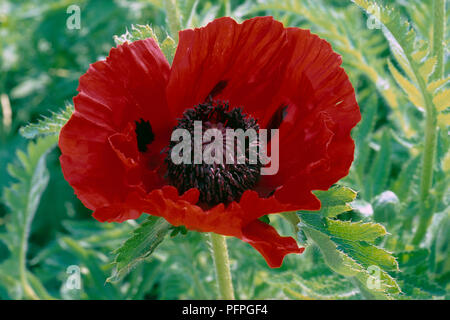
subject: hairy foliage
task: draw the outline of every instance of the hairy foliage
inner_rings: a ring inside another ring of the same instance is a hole
[[[47,137],[39,140],[35,143],[31,142],[28,144],[27,153],[20,151],[16,152],[20,163],[8,165],[8,172],[17,181],[3,191],[3,198],[10,211],[8,216],[9,220],[6,226],[6,232],[0,234],[0,239],[6,246],[9,252],[9,257],[0,264],[2,282],[10,282],[8,289],[10,296],[17,298],[23,297],[35,299],[39,297],[37,291],[44,291],[44,297],[48,297],[43,287],[37,279],[30,281],[30,276],[27,269],[27,260],[28,240],[31,228],[31,225],[42,195],[49,181],[49,173],[46,167],[46,157],[48,153],[54,146],[56,142],[56,137]],[[32,288],[37,286],[40,288]]]

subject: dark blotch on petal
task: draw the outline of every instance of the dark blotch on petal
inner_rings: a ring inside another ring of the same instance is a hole
[[[135,130],[137,138],[138,150],[143,153],[147,151],[147,146],[153,142],[154,140],[154,135],[150,122],[142,119],[139,119],[141,120],[135,122],[136,124],[136,128]]]
[[[275,112],[268,123],[267,128],[268,130],[273,129],[279,129],[279,128],[281,125],[287,114],[287,110],[288,106],[285,104],[281,104]]]
[[[228,85],[228,81],[224,80],[220,80],[216,85],[211,91],[208,96],[207,99],[212,99],[216,96],[220,94],[226,87]]]

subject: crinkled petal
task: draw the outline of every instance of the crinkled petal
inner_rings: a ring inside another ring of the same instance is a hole
[[[217,19],[203,28],[182,31],[170,75],[168,63],[153,40],[138,41],[112,50],[108,59],[94,64],[80,80],[79,95],[74,99],[76,111],[61,133],[60,144],[63,153],[61,160],[64,174],[86,206],[94,210],[94,217],[101,221],[121,221],[138,217],[141,212],[165,218],[171,224],[202,232],[212,232],[241,239],[259,251],[271,267],[280,267],[285,254],[302,252],[293,238],[280,236],[275,229],[259,220],[262,216],[286,211],[320,209],[320,203],[311,190],[326,189],[347,174],[353,160],[354,144],[349,133],[360,119],[360,115],[353,88],[341,65],[341,57],[334,52],[329,44],[306,30],[287,28],[270,17],[258,17],[239,24],[229,18]],[[232,107],[242,107],[244,112],[257,119],[262,129],[280,129],[273,137],[268,149],[273,149],[276,136],[279,140],[279,170],[275,175],[262,176],[255,191],[246,191],[238,201],[209,208],[198,204],[199,190],[192,189],[180,195],[174,186],[164,186],[161,149],[166,146],[175,121],[185,110],[210,99],[228,101]],[[141,118],[151,123],[155,138],[147,152],[139,152],[133,123]]]
[[[140,207],[141,210],[153,215],[165,218],[169,223],[175,226],[184,226],[189,229],[201,232],[212,232],[238,238],[248,243],[258,250],[267,262],[269,266],[274,268],[281,266],[284,256],[291,253],[302,253],[304,249],[298,247],[296,241],[291,237],[281,237],[274,228],[258,220],[261,216],[285,211],[290,208],[280,203],[273,197],[267,199],[259,197],[257,193],[253,191],[245,192],[239,203],[234,202],[226,206],[220,204],[209,210],[203,209],[197,205],[199,193],[197,189],[190,189],[180,197],[176,188],[168,186],[161,189],[152,191],[146,199],[137,199],[135,207]]]
[[[266,260],[269,266],[273,268],[277,268],[281,266],[284,258],[287,254],[294,253],[301,254],[304,250],[304,248],[299,248],[296,241],[291,237],[281,237],[273,227],[267,224],[257,220],[256,220],[242,228],[243,233],[242,240],[248,243],[261,253],[261,254]]]
[[[344,70],[340,67],[342,60],[332,49],[329,43],[306,30],[295,28],[285,28],[271,17],[256,17],[239,24],[230,18],[217,19],[205,27],[180,32],[180,40],[172,69],[167,91],[169,105],[174,114],[180,116],[184,110],[211,98],[230,102],[231,107],[243,107],[244,111],[258,120],[262,129],[279,129],[279,169],[276,175],[263,176],[257,189],[260,194],[266,196],[274,194],[278,200],[294,205],[298,209],[317,210],[321,205],[311,191],[318,189],[327,189],[347,174],[353,160],[354,144],[349,132],[361,118],[353,88]]]
[[[162,183],[161,175],[157,172],[163,164],[163,156],[160,151],[167,144],[174,121],[168,110],[165,93],[166,86],[170,70],[170,66],[154,40],[148,39],[124,44],[112,49],[108,57],[91,65],[86,73],[80,79],[78,90],[79,94],[74,98],[75,113],[61,131],[59,143],[62,154],[60,158],[63,174],[81,201],[89,208],[96,211],[95,217],[102,221],[121,221],[138,217],[138,211],[126,202],[132,192],[144,196],[148,190],[161,187]],[[138,152],[135,122],[141,120],[150,121],[155,140],[148,146],[148,153]]]
[[[266,193],[275,191],[275,197],[281,202],[294,204],[300,209],[316,210],[320,208],[320,202],[312,195],[311,190],[326,190],[340,179],[348,174],[354,155],[354,143],[350,134],[353,127],[360,121],[361,117],[353,88],[341,64],[341,57],[333,51],[329,43],[306,30],[291,28],[286,30],[293,55],[287,67],[286,77],[279,93],[261,125],[265,128],[279,128],[279,169],[276,175],[262,177],[259,189]]]
[[[210,98],[229,101],[232,107],[243,107],[244,111],[251,114],[257,118],[263,117],[265,110],[276,93],[284,76],[283,68],[289,52],[285,50],[287,39],[283,25],[271,17],[259,17],[247,20],[240,24],[236,23],[233,19],[225,17],[215,20],[203,28],[181,31],[179,35],[179,43],[173,63],[167,91],[168,95],[169,106],[178,117],[185,109],[190,108]]]

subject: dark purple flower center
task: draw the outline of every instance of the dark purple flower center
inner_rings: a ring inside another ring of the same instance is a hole
[[[200,192],[200,204],[211,207],[221,203],[227,204],[233,201],[238,201],[245,191],[253,188],[259,179],[261,166],[260,160],[250,162],[250,154],[254,149],[249,146],[254,145],[258,150],[258,138],[246,137],[245,140],[240,140],[229,133],[231,129],[234,133],[238,128],[243,132],[252,131],[258,133],[259,126],[254,118],[246,116],[240,108],[230,109],[229,104],[215,101],[210,101],[196,106],[191,109],[186,110],[174,129],[183,129],[190,134],[191,148],[187,151],[190,158],[190,163],[175,164],[171,156],[173,148],[177,145],[178,141],[172,141],[169,146],[166,161],[168,168],[167,176],[171,184],[175,186],[181,194],[192,188],[197,188]],[[209,129],[215,129],[221,133],[223,150],[222,154],[215,154],[213,148],[211,154],[222,160],[217,163],[208,164],[203,161],[195,164],[195,154],[207,150],[215,140],[216,136],[205,139],[208,135]],[[201,130],[202,142],[200,149],[195,149],[195,124],[201,122]],[[240,147],[241,153],[237,152]]]

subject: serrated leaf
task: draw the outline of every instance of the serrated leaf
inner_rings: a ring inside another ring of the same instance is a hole
[[[267,279],[269,283],[277,287],[281,287],[286,295],[293,299],[317,299],[321,300],[340,299],[348,299],[358,297],[358,292],[352,282],[344,277],[336,273],[331,273],[329,269],[325,267],[322,268],[318,266],[314,270],[302,272],[301,275],[291,272],[284,273],[276,277]]]
[[[423,50],[424,47],[429,47],[429,43],[425,41],[421,41],[418,49],[415,43],[418,43],[415,31],[407,21],[400,16],[400,11],[380,5],[375,1],[365,0],[351,0],[367,12],[371,9],[376,8],[379,15],[379,20],[383,25],[382,29],[384,34],[390,45],[392,52],[408,77],[413,83],[417,84],[420,91],[420,96],[416,94],[414,88],[411,87],[401,79],[401,80],[407,88],[408,96],[415,105],[424,109],[428,112],[432,112],[433,107],[430,95],[426,87],[427,80],[421,74],[419,70],[420,64],[412,57],[417,50]]]
[[[20,163],[10,165],[9,168],[10,175],[18,181],[9,187],[4,189],[3,196],[4,200],[10,211],[10,219],[6,226],[6,233],[1,234],[1,239],[6,245],[10,253],[9,257],[0,264],[0,273],[9,274],[21,289],[21,292],[13,294],[19,298],[25,297],[34,299],[38,298],[37,294],[33,289],[33,283],[38,284],[32,279],[30,284],[26,263],[26,257],[28,246],[28,239],[33,219],[40,202],[41,197],[48,184],[49,178],[49,174],[46,165],[46,156],[56,144],[57,140],[57,136],[49,136],[44,138],[40,138],[35,142],[30,142],[27,148],[27,152],[16,152],[20,158]],[[44,289],[40,287],[42,293]]]
[[[377,247],[367,242],[363,241],[350,241],[340,238],[336,237],[332,237],[331,240],[337,244],[337,248],[347,254],[356,261],[364,267],[367,268],[371,266],[378,266],[385,270],[398,270],[398,264],[394,256],[390,253],[383,249]]]
[[[413,59],[417,62],[419,62],[423,60],[427,55],[429,52],[429,50],[428,49],[424,49],[422,50],[418,50],[412,54]]]
[[[450,113],[439,113],[437,119],[438,117],[438,123],[443,126],[450,126]]]
[[[423,79],[424,78],[427,83],[429,78],[434,71],[437,64],[437,59],[435,56],[427,59],[419,68],[419,72]]]
[[[398,265],[394,258],[391,254],[384,250],[376,247],[372,244],[375,239],[386,234],[385,228],[378,224],[372,223],[350,222],[334,220],[327,218],[323,218],[316,214],[312,213],[300,213],[299,215],[301,222],[299,226],[301,230],[307,229],[308,234],[312,229],[319,232],[335,244],[336,248],[350,257],[356,262],[365,267],[373,265],[377,265],[383,268],[392,269],[398,269]],[[320,235],[315,236],[320,238]]]
[[[181,24],[181,16],[177,1],[175,0],[164,0],[164,7],[165,9],[167,22],[170,32],[171,35],[176,42],[178,42],[178,32],[182,29]]]
[[[327,235],[313,228],[305,227],[303,229],[309,239],[312,239],[319,247],[324,257],[326,264],[335,272],[344,276],[357,279],[358,283],[361,287],[361,292],[370,292],[370,297],[378,299],[389,299],[391,294],[395,294],[400,292],[400,289],[396,282],[388,273],[377,266],[371,266],[367,268],[355,260],[338,245]],[[373,267],[378,268],[374,274],[371,271]],[[376,284],[376,286],[368,288],[369,284]]]
[[[446,154],[442,161],[442,165],[443,171],[447,173],[448,172],[450,172],[450,149]]]
[[[356,263],[361,265],[366,268],[372,265],[376,265],[386,269],[398,269],[398,265],[393,256],[388,252],[383,249],[375,247],[373,244],[376,239],[387,234],[386,230],[382,225],[374,223],[351,222],[347,221],[334,220],[329,218],[323,217],[316,213],[302,213],[298,213],[300,220],[299,228],[302,230],[306,227],[314,230],[328,237],[335,244],[337,249],[352,258]]]
[[[315,191],[314,194],[318,197],[321,202],[321,208],[319,213],[327,217],[334,217],[341,213],[346,212],[352,210],[351,206],[348,204],[356,198],[357,193],[351,189],[340,185],[336,185],[325,191]]]
[[[355,261],[353,260],[344,253],[338,250],[336,244],[325,234],[312,228],[306,227],[302,227],[302,229],[305,233],[308,238],[313,240],[319,247],[324,257],[325,261],[330,268],[334,271],[341,275],[350,277],[352,276],[356,276],[360,269]]]
[[[164,239],[172,227],[165,219],[153,216],[149,216],[146,221],[134,230],[133,234],[129,239],[125,241],[123,245],[115,251],[116,257],[114,261],[114,269],[111,276],[106,280],[109,282],[117,281],[123,278],[133,268],[138,264],[149,258],[156,248]]]
[[[377,1],[363,0],[351,0],[368,13],[371,11],[377,12],[378,19],[383,25],[382,30],[391,47],[392,52],[401,66],[408,75],[410,79],[415,79],[415,76],[410,64],[413,60],[412,56],[415,52],[415,48],[414,43],[416,36],[408,21],[401,18],[399,11],[379,4]],[[420,49],[420,53],[417,53],[417,55],[423,54],[422,49],[426,45],[423,43]]]
[[[374,264],[383,268],[392,269],[396,269],[397,265],[393,256],[389,253],[372,245],[375,240],[380,237],[386,235],[386,230],[382,225],[371,223],[353,222],[330,219],[340,213],[351,210],[351,206],[347,204],[355,199],[356,194],[353,190],[336,186],[328,191],[323,191],[316,193],[322,203],[322,207],[321,211],[313,213],[299,212],[298,215],[300,219],[299,229],[303,231],[307,237],[317,243],[323,252],[326,263],[334,270],[340,274],[347,276],[358,276],[361,272],[366,273],[365,268]]]
[[[172,37],[168,36],[160,43],[157,35],[153,29],[148,25],[141,25],[137,24],[131,26],[131,32],[127,28],[125,33],[119,36],[115,35],[114,38],[116,45],[120,45],[126,42],[130,43],[139,40],[143,40],[149,38],[154,39],[169,62],[171,64],[173,60],[177,46],[177,44]]]
[[[169,36],[161,43],[161,49],[170,64],[172,64],[177,46],[176,42]]]
[[[142,25],[136,24],[138,25],[131,25],[131,33],[127,28],[125,33],[119,36],[115,35],[113,37],[116,44],[116,45],[120,45],[126,42],[130,43],[139,40],[147,39],[148,38],[153,38],[158,44],[158,39],[155,33],[152,28],[148,25]]]
[[[392,299],[392,296],[401,292],[401,290],[397,282],[390,274],[385,271],[381,269],[374,268],[369,270],[364,270],[367,272],[361,272],[355,277],[360,284],[361,291],[362,293],[369,292],[369,299]]]
[[[27,126],[20,128],[20,134],[26,138],[31,139],[35,138],[39,136],[55,135],[59,135],[61,129],[70,118],[74,110],[73,105],[68,104],[66,107],[59,112],[53,112],[50,117],[44,117],[36,123],[28,124]]]
[[[432,94],[441,87],[445,85],[450,81],[450,77],[445,78],[441,79],[432,82],[428,84],[427,89]]]
[[[398,285],[385,270],[398,270],[398,265],[394,256],[387,251],[374,245],[375,240],[387,234],[386,230],[381,224],[343,221],[326,217],[329,212],[336,212],[332,206],[339,207],[355,198],[355,193],[348,193],[342,200],[342,194],[336,196],[336,190],[332,190],[327,194],[331,197],[324,202],[326,210],[313,213],[303,212],[297,212],[300,219],[298,228],[305,233],[306,237],[316,243],[323,254],[326,264],[334,271],[344,276],[356,279],[362,294],[371,298],[389,298],[391,294],[400,292]],[[374,267],[377,271],[375,276],[371,273]],[[333,201],[333,193],[338,201]],[[377,286],[371,286],[374,282]],[[327,192],[322,192],[322,196]]]
[[[437,111],[440,112],[441,112],[450,107],[450,89],[445,89],[436,94],[433,99],[433,104],[434,104]]]
[[[423,109],[425,104],[423,100],[422,96],[420,92],[414,84],[413,84],[407,79],[394,67],[390,61],[388,61],[389,70],[393,76],[397,83],[403,90],[407,95],[412,104],[415,106]]]
[[[371,223],[355,222],[335,220],[322,217],[316,213],[300,213],[301,222],[315,229],[332,237],[336,237],[341,239],[353,241],[363,241],[374,242],[378,238],[387,234],[386,229],[381,224]]]

